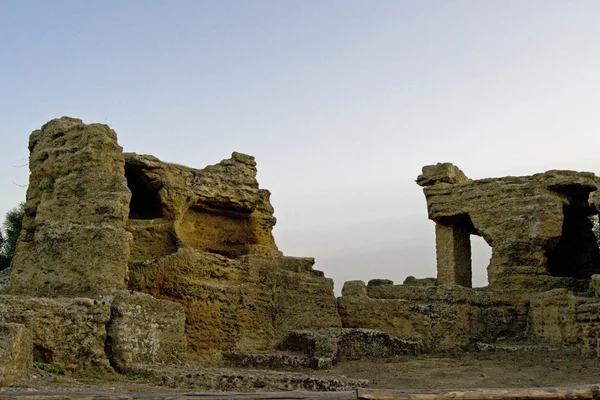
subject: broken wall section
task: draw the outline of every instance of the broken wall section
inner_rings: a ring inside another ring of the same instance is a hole
[[[357,328],[376,329],[401,339],[423,342],[424,350],[428,352],[439,352],[465,350],[475,341],[493,341],[500,337],[519,339],[525,337],[529,310],[529,296],[525,293],[513,293],[494,292],[484,289],[472,289],[459,286],[407,285],[395,285],[391,282],[384,284],[380,280],[366,285],[359,280],[345,283],[342,295],[338,300],[338,308],[344,328]]]
[[[416,179],[419,185],[424,186],[429,218],[436,222],[438,277],[441,283],[465,286],[469,287],[470,255],[468,235],[480,235],[492,248],[492,255],[488,269],[489,287],[495,289],[533,290],[542,291],[563,286],[578,291],[586,291],[589,279],[592,274],[600,272],[600,253],[592,232],[589,217],[597,212],[588,202],[589,195],[598,189],[599,180],[594,174],[570,171],[551,171],[531,176],[470,180],[455,166],[449,163],[440,163],[436,165],[423,167],[423,173]]]

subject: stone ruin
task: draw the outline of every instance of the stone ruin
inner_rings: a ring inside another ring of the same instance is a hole
[[[424,350],[434,352],[473,349],[522,348],[523,343],[579,346],[583,352],[600,355],[600,289],[600,254],[590,217],[598,214],[600,179],[591,173],[568,171],[550,171],[532,176],[471,180],[457,167],[448,162],[425,166],[416,181],[424,190],[429,218],[435,222],[437,266],[437,278],[417,279],[409,276],[402,286],[386,280],[371,280],[367,286],[361,281],[347,282],[337,303],[343,326],[379,329],[396,337],[422,341]],[[471,235],[482,236],[493,250],[487,271],[489,285],[483,288],[472,288]]]
[[[0,387],[35,361],[60,365],[68,370],[145,371],[156,366],[192,362],[202,366],[226,365],[271,368],[325,368],[336,362],[361,358],[492,348],[525,343],[579,346],[584,352],[600,354],[600,289],[600,254],[589,217],[598,213],[600,179],[590,173],[551,171],[533,176],[472,180],[450,163],[424,167],[416,182],[424,187],[429,217],[435,222],[438,278],[417,279],[410,276],[401,286],[384,279],[346,282],[340,298],[334,298],[332,281],[313,268],[314,258],[285,257],[277,248],[271,231],[276,222],[267,190],[258,188],[255,158],[241,153],[201,170],[163,162],[152,156],[123,152],[112,129],[103,124],[84,124],[81,120],[65,117],[51,121],[30,135],[30,177],[22,231],[10,271],[10,282],[0,286],[0,359],[15,360],[0,366]],[[492,248],[487,288],[472,288],[470,235],[482,236]],[[287,381],[285,388],[298,388]]]
[[[592,275],[600,272],[600,254],[589,216],[598,213],[596,206],[588,202],[591,193],[597,191],[599,180],[594,174],[569,171],[551,171],[526,177],[510,177],[471,181],[460,169],[449,163],[441,163],[434,166],[426,166],[416,182],[423,187],[427,202],[429,218],[435,222],[438,278],[439,284],[471,287],[471,258],[470,235],[482,236],[492,249],[492,255],[488,269],[489,289],[521,289],[538,291],[559,287],[585,290]]]

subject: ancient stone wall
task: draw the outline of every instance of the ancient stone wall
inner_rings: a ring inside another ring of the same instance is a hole
[[[470,287],[470,235],[482,236],[492,248],[492,256],[488,270],[489,288],[508,289],[519,289],[543,291],[557,287],[569,287],[576,290],[585,290],[590,276],[600,271],[600,254],[588,217],[598,212],[588,202],[591,193],[596,192],[599,180],[594,174],[570,171],[551,171],[531,176],[470,180],[456,167],[448,162],[425,167],[416,182],[424,187],[429,217],[436,222],[438,279],[441,284],[453,284]]]
[[[192,357],[200,360],[211,361],[220,359],[223,352],[237,351],[246,352],[262,352],[275,349],[278,342],[291,330],[307,328],[339,327],[341,324],[333,294],[333,282],[312,269],[313,259],[282,257],[245,256],[238,259],[230,259],[217,254],[202,252],[189,248],[182,248],[177,253],[154,260],[131,263],[131,289],[147,292],[158,298],[179,302],[186,309],[186,332]]]
[[[338,308],[344,327],[376,329],[402,339],[421,341],[426,351],[433,352],[463,350],[476,341],[492,341],[499,337],[523,338],[527,327],[529,304],[529,295],[525,293],[506,293],[477,289],[471,289],[459,286],[428,286],[365,284],[359,281],[346,282],[342,296],[338,300]]]

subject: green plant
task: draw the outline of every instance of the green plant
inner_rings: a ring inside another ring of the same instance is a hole
[[[56,364],[51,364],[39,362],[34,362],[34,366],[38,369],[42,370],[49,373],[54,374],[64,375],[66,371],[65,371],[64,367],[61,366]]]
[[[0,232],[0,270],[2,270],[9,267],[12,260],[20,233],[22,229],[22,225],[24,214],[24,204],[22,201],[18,206],[8,211],[6,214],[4,222],[2,226],[4,233]]]
[[[600,248],[600,226],[599,217],[598,215],[594,215],[590,217],[589,218],[592,224],[592,231],[594,234],[596,238],[597,243]]]

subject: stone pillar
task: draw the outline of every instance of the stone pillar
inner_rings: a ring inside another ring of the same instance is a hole
[[[131,196],[124,174],[124,156],[114,131],[105,125],[97,124],[86,125],[79,119],[64,117],[49,122],[31,134],[29,143],[30,159],[30,176],[22,230],[13,260],[9,292],[13,294],[46,297],[93,297],[126,287],[131,236],[125,229]]]
[[[437,267],[437,282],[441,285],[458,285],[468,287],[472,287],[471,252],[470,232],[459,224],[445,225],[436,222],[436,245]]]

